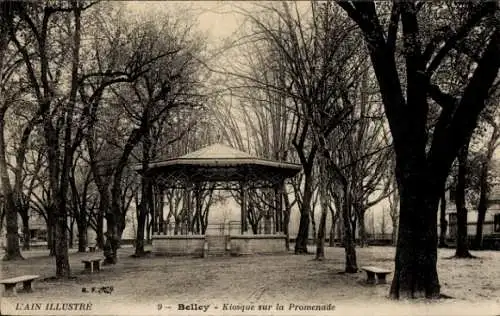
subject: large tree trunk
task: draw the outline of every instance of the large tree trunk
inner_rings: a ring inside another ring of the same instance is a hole
[[[87,226],[87,222],[85,216],[82,219],[81,213],[86,213],[81,210],[79,216],[80,214],[80,218],[77,222],[78,236],[78,252],[86,252],[86,249],[88,245]]]
[[[113,211],[107,211],[106,218],[107,230],[105,234],[106,240],[104,246],[104,254],[105,258],[103,263],[107,265],[108,264],[116,264],[117,260],[118,238],[117,225],[115,217]]]
[[[61,173],[61,178],[65,178],[62,174],[69,171],[64,169],[66,165],[60,168],[58,152],[58,139],[56,131],[52,125],[51,118],[47,116],[44,119],[44,125],[45,139],[47,147],[50,191],[53,204],[49,211],[53,213],[54,247],[54,252],[56,264],[56,278],[68,278],[70,275],[70,270],[68,252],[67,220],[66,199],[66,192],[65,187],[69,183],[62,180],[59,184],[59,174]]]
[[[57,216],[55,231],[56,240],[55,247],[56,269],[56,277],[66,278],[70,278],[70,269],[68,251],[67,221],[66,210],[59,210]],[[61,205],[65,202],[57,204]]]
[[[448,222],[446,219],[446,193],[444,189],[443,188],[440,200],[440,228],[439,243],[439,247],[447,247],[446,240]]]
[[[467,210],[465,202],[465,193],[467,166],[467,162],[469,142],[467,142],[461,149],[458,156],[458,177],[457,181],[455,203],[456,201],[457,221],[457,225],[456,248],[455,257],[460,258],[468,258],[472,257],[468,249],[467,222]]]
[[[390,294],[392,298],[417,298],[421,297],[434,298],[439,296],[440,288],[436,266],[437,260],[437,218],[436,213],[443,184],[435,186],[430,178],[423,171],[418,172],[418,167],[414,165],[411,170],[408,165],[400,169],[413,171],[412,173],[400,174],[398,178],[400,197],[400,216],[394,277],[391,285]]]
[[[180,220],[176,218],[174,222],[174,235],[178,235],[179,233],[179,231],[181,227],[181,222]]]
[[[302,209],[300,209],[300,215],[299,230],[296,238],[295,247],[295,254],[307,254],[308,252],[307,248],[309,236],[309,228],[310,212],[312,196],[313,191],[312,186],[313,182],[312,175],[312,168],[307,168],[309,169],[304,170],[305,178],[305,186],[302,204]]]
[[[114,211],[110,210],[106,215],[107,230],[105,234],[106,239],[104,247],[104,254],[105,258],[104,260],[104,264],[116,264],[117,260],[117,251],[119,247],[119,240],[118,225]]]
[[[144,256],[145,253],[144,250],[145,231],[146,227],[146,210],[143,209],[147,207],[146,205],[145,207],[146,202],[146,198],[144,197],[143,197],[138,209],[137,214],[137,223],[138,221],[137,230],[137,235],[135,243],[135,256]]]
[[[6,251],[3,259],[4,261],[11,260],[24,259],[21,254],[20,250],[18,230],[18,224],[17,217],[18,213],[15,207],[14,200],[12,196],[5,195],[5,204],[6,222],[7,238]]]
[[[65,173],[69,171],[65,169],[66,165],[59,169],[58,144],[58,139],[49,117],[45,117],[45,138],[48,149],[49,178],[50,188],[52,194],[53,204],[51,211],[54,215],[54,252],[56,264],[56,278],[70,278],[70,269],[68,251],[68,241],[66,193],[65,187],[69,183],[63,180],[59,184],[59,173]]]

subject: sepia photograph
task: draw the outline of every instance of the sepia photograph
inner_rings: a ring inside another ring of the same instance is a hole
[[[473,315],[500,316],[500,4],[499,0],[472,1],[441,0],[193,1],[0,0],[0,315],[260,315],[267,316],[360,315]]]

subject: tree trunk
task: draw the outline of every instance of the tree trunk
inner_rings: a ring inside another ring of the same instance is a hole
[[[55,254],[55,234],[53,214],[52,207],[48,206],[50,207],[47,207],[47,246],[49,250],[49,256],[54,256]]]
[[[455,257],[460,258],[470,258],[471,256],[468,249],[467,222],[467,210],[465,202],[465,193],[467,166],[467,164],[469,141],[460,150],[458,156],[458,176],[456,190],[456,196],[455,200],[456,204],[457,220],[457,225],[456,248]]]
[[[63,173],[68,172],[63,168],[59,169],[59,158],[57,154],[58,150],[58,139],[49,117],[44,117],[44,126],[45,138],[47,145],[49,172],[50,191],[52,195],[52,206],[49,210],[53,213],[54,235],[54,252],[56,264],[56,278],[69,278],[70,274],[70,270],[68,253],[67,216],[65,193],[64,187],[69,184],[59,183],[59,173]]]
[[[483,249],[483,226],[484,224],[487,207],[484,206],[480,204],[478,210],[478,217],[476,225],[476,233],[474,241],[474,247],[479,250]]]
[[[97,223],[96,238],[96,242],[97,246],[101,249],[104,249],[105,238],[104,237],[104,216],[101,202],[100,208],[99,211],[97,215]]]
[[[70,278],[70,269],[68,252],[67,223],[67,219],[64,213],[59,213],[57,217],[56,225],[55,229],[56,243],[55,247],[56,269],[56,276],[63,278]]]
[[[85,218],[81,218],[77,221],[78,237],[78,252],[86,252],[86,249],[88,245],[87,227],[87,223]],[[81,213],[85,213],[81,209],[80,215],[81,217]]]
[[[487,203],[487,198],[488,182],[487,178],[488,170],[488,162],[484,161],[481,166],[480,183],[480,196],[478,206],[478,214],[476,226],[476,234],[474,238],[474,249],[483,249],[483,227],[488,206]]]
[[[120,249],[121,247],[121,240],[126,226],[126,222],[124,216],[122,215],[119,220],[117,224],[117,232],[116,237],[117,235],[116,243],[117,241],[117,248],[115,249]],[[148,234],[149,236],[149,233]]]
[[[67,193],[70,186],[70,172],[76,148],[73,143],[73,114],[76,106],[79,81],[79,59],[81,20],[81,8],[79,8],[77,3],[73,3],[74,26],[72,52],[71,86],[68,103],[64,106],[64,110],[62,118],[64,125],[63,144],[60,143],[59,134],[59,128],[52,126],[52,118],[48,110],[43,114],[44,124],[45,139],[48,150],[49,181],[56,208],[55,213],[56,227],[55,231],[56,243],[55,251],[56,263],[56,277],[61,278],[69,278],[71,273],[69,264],[68,243],[68,235],[67,222],[68,218]],[[46,69],[40,74],[46,79],[48,73]],[[62,151],[62,165],[59,156]],[[49,97],[48,101],[50,106],[51,101]],[[42,60],[42,64],[47,61]]]
[[[30,238],[31,240],[29,225],[29,218],[27,209],[25,212],[24,210],[20,212],[22,220],[23,226],[23,240],[24,238],[23,245],[23,250],[29,250],[30,248]],[[25,205],[21,206],[19,207],[25,207],[23,206]]]
[[[439,247],[447,247],[446,241],[446,237],[448,222],[446,219],[446,193],[444,189],[443,188],[440,200],[440,230],[439,243]]]
[[[146,242],[147,244],[151,243],[151,238],[153,227],[153,223],[154,219],[153,221],[152,217],[150,221],[148,216],[146,216]]]
[[[350,199],[349,189],[348,188],[349,184],[344,187],[343,191],[342,204],[342,215],[344,231],[344,236],[343,241],[345,252],[345,273],[354,273],[358,272],[356,255],[355,246],[355,240],[354,231],[352,230],[351,221],[352,205]]]
[[[328,184],[329,182],[326,175],[327,171],[325,167],[325,159],[327,159],[323,157],[319,164],[320,172],[319,195],[320,201],[321,213],[316,242],[316,260],[323,260],[325,257],[325,247],[326,225],[326,221],[328,210],[328,205],[329,203],[327,194],[328,190]]]
[[[141,124],[141,128],[133,130],[130,135],[114,172],[111,189],[111,203],[109,211],[106,215],[107,223],[107,231],[106,238],[110,241],[107,241],[107,249],[105,263],[108,264],[115,264],[117,261],[117,253],[120,243],[121,236],[124,226],[122,222],[124,221],[121,202],[122,182],[123,173],[127,164],[128,159],[132,151],[147,130]],[[138,229],[138,235],[140,233]]]
[[[343,247],[344,245],[344,229],[343,212],[342,201],[338,201],[337,203],[336,201],[336,207],[338,211],[339,209],[338,220],[338,225],[336,225],[336,236],[340,243],[340,246]]]
[[[358,233],[359,231],[359,241],[360,247],[365,247],[367,244],[365,221],[364,219],[365,211],[360,210],[356,210],[359,224]]]
[[[118,238],[118,232],[117,223],[115,215],[113,211],[109,210],[107,214],[106,213],[106,218],[107,230],[105,234],[106,240],[104,246],[104,254],[105,258],[103,264],[116,264],[117,260]]]
[[[139,257],[144,255],[145,254],[144,249],[145,231],[146,225],[146,215],[145,210],[142,209],[147,207],[144,204],[146,203],[145,199],[145,196],[142,200],[137,213],[137,235],[135,243],[135,256]]]
[[[399,175],[400,208],[399,225],[396,253],[395,271],[389,295],[396,299],[406,299],[423,297],[430,298],[438,298],[440,289],[436,266],[437,260],[437,209],[441,192],[444,182],[440,185],[433,185],[432,180],[423,172],[413,172],[415,173]],[[403,170],[410,170],[407,165]]]
[[[176,218],[174,224],[174,235],[178,235],[179,234],[180,224],[181,226],[181,221]]]
[[[104,223],[104,219],[110,211],[109,179],[104,179],[110,173],[107,168],[98,166],[97,158],[96,156],[93,136],[93,125],[90,129],[86,136],[87,148],[90,162],[90,166],[93,177],[99,193],[99,208],[96,217],[96,244],[101,249],[105,249]]]
[[[305,178],[305,186],[302,207],[300,211],[300,215],[299,230],[296,238],[295,247],[295,254],[307,254],[308,252],[307,248],[309,236],[309,224],[311,203],[313,190],[312,189],[312,168],[304,170]]]
[[[392,219],[392,245],[395,246],[397,245],[398,227],[398,222],[396,218]]]
[[[330,247],[334,247],[335,245],[335,233],[337,217],[335,216],[335,212],[333,208],[331,207],[329,207],[332,220],[331,219],[331,223],[329,235],[329,245]]]
[[[152,198],[150,191],[152,188],[149,176],[146,175],[149,165],[150,158],[151,140],[149,133],[149,113],[147,107],[143,113],[143,121],[142,123],[147,131],[143,137],[142,169],[143,173],[141,180],[141,200],[137,216],[138,224],[138,228],[135,246],[135,256],[140,257],[145,255],[144,246],[144,236],[146,221],[146,216],[149,210],[149,205],[148,201]],[[148,236],[149,238],[149,231]]]
[[[322,209],[322,211],[319,224],[317,241],[316,258],[317,260],[321,260],[325,258],[324,249],[325,245],[326,227],[326,223],[327,211],[326,209]]]
[[[0,109],[0,178],[3,189],[4,204],[6,220],[6,226],[7,240],[6,251],[3,260],[10,260],[23,259],[20,251],[18,231],[18,213],[16,208],[16,204],[8,173],[8,169],[6,157],[6,146],[4,132],[4,122],[5,109]],[[3,47],[0,47],[0,50],[3,51]],[[0,65],[1,68],[4,65]],[[3,60],[2,56],[0,56]]]
[[[480,201],[478,208],[478,216],[476,226],[476,233],[474,241],[474,247],[479,250],[483,248],[483,226],[484,224],[487,207],[486,203]]]
[[[5,204],[6,222],[7,238],[6,251],[3,259],[4,261],[11,260],[24,259],[21,254],[20,250],[18,230],[18,224],[17,217],[18,213],[13,202],[13,197],[5,196]]]
[[[357,220],[357,218],[354,219],[351,219],[350,222],[351,226],[350,227],[350,234],[352,234],[352,238],[354,242],[355,245],[357,240],[356,236]],[[351,205],[349,212],[353,212],[352,207]]]
[[[397,245],[398,229],[399,209],[398,211],[399,205],[399,192],[394,187],[394,192],[390,195],[389,202],[390,214],[392,226],[392,232],[391,237],[392,241],[392,245],[395,246]],[[396,182],[395,185],[396,187]]]
[[[69,246],[69,249],[71,249],[73,248],[74,238],[74,222],[72,219],[70,224],[69,231],[69,238],[68,242]]]
[[[291,208],[289,199],[288,195],[284,189],[283,191],[285,207],[283,214],[283,230],[285,237],[285,245],[288,252],[290,249],[289,225]]]
[[[491,39],[479,60],[472,76],[462,94],[451,102],[445,102],[432,137],[432,142],[429,152],[425,151],[428,144],[428,122],[429,106],[427,101],[429,82],[427,62],[422,58],[421,39],[414,3],[401,2],[393,6],[393,21],[391,25],[388,39],[379,19],[374,3],[346,2],[340,0],[339,4],[361,28],[370,53],[373,68],[378,82],[396,153],[396,174],[400,195],[400,222],[396,255],[395,271],[390,293],[393,298],[439,297],[440,289],[436,266],[437,258],[437,213],[440,195],[450,168],[459,150],[467,141],[477,124],[478,117],[486,105],[489,92],[497,77],[500,64],[500,29],[494,26],[486,32],[492,31]],[[406,74],[404,85],[400,81],[393,43],[397,43],[399,16],[403,25],[402,38],[404,42]],[[494,5],[484,15],[494,15]],[[445,44],[453,48],[455,42],[451,40]],[[467,26],[463,36],[468,36]],[[474,29],[477,24],[472,24],[470,29]],[[437,67],[441,66],[438,59]]]
[[[315,245],[317,244],[317,235],[316,222],[314,217],[314,212],[313,209],[310,213],[310,218],[312,234],[312,244]]]
[[[0,203],[0,235],[4,236],[3,235],[3,225],[5,217],[5,212],[4,203]],[[3,245],[3,242],[2,243]]]

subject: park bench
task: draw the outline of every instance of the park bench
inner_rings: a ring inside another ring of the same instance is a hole
[[[366,271],[367,275],[367,283],[372,284],[376,284],[375,275],[376,275],[378,280],[378,284],[385,284],[386,282],[386,275],[387,275],[393,272],[390,270],[385,269],[373,266],[368,266],[364,267],[361,267],[362,270]]]
[[[4,291],[5,296],[14,295],[16,294],[15,288],[17,284],[22,282],[23,284],[23,291],[26,292],[32,292],[32,282],[40,276],[36,275],[24,275],[22,276],[17,277],[1,280],[0,279],[0,283],[5,285],[5,293]]]
[[[84,263],[85,271],[92,273],[95,271],[99,271],[100,269],[100,262],[103,260],[100,258],[88,258],[80,260]]]

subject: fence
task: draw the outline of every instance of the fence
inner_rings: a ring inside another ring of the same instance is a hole
[[[241,226],[240,222],[236,221],[227,221],[229,222],[215,223],[209,223],[205,230],[205,235],[236,235],[240,234]],[[189,231],[188,226],[184,223],[179,223],[176,230],[175,223],[163,224],[165,225],[160,225],[160,232],[154,234],[165,235],[193,235],[193,233]]]

